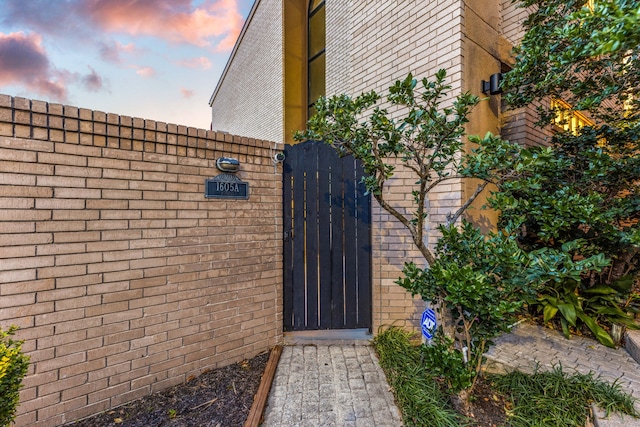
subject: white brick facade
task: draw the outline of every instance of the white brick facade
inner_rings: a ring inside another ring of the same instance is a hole
[[[414,0],[406,0],[398,2],[354,2],[352,15],[355,26],[352,31],[352,67],[351,92],[358,93],[372,89],[384,91],[393,81],[406,77],[408,71],[419,77],[432,76],[439,68],[447,68],[453,88],[451,92],[452,97],[460,91],[462,44],[462,10],[460,1],[450,0],[430,2],[426,8],[424,1]]]
[[[524,35],[524,31],[522,25],[523,22],[532,11],[532,8],[524,9],[526,8],[520,8],[511,0],[502,0],[501,5],[501,34],[513,45],[517,45]]]
[[[326,91],[329,96],[348,92],[350,91],[351,59],[352,47],[351,34],[353,30],[353,23],[354,15],[351,11],[351,1],[328,1],[326,4]]]
[[[259,135],[263,135],[265,140],[282,141],[283,131],[283,29],[282,0],[262,0],[257,2],[250,15],[218,86],[212,97],[212,129],[250,137],[262,139]]]

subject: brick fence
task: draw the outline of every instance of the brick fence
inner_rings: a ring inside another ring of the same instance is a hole
[[[22,392],[16,426],[54,426],[105,410],[184,381],[187,377],[264,352],[282,339],[281,175],[271,159],[274,143],[56,104],[0,95],[0,326],[19,325],[18,338],[26,340],[23,348],[32,361]],[[237,176],[250,185],[250,200],[205,199],[204,178],[216,176],[215,159],[222,156],[236,157],[242,164]]]

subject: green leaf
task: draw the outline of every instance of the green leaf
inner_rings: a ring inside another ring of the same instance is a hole
[[[563,304],[558,304],[558,309],[571,326],[575,326],[577,317],[576,313],[576,309],[574,305],[570,304],[562,303]]]
[[[584,289],[583,292],[587,294],[594,295],[605,295],[616,294],[619,292],[618,291],[608,286],[595,286],[595,287]]]
[[[561,318],[561,327],[565,338],[568,339],[570,338],[570,332],[567,321],[563,318]]]
[[[611,348],[615,348],[615,344],[610,336],[603,328],[598,325],[594,319],[583,313],[577,313],[578,317],[584,322],[594,335],[599,342],[604,345]]]
[[[558,312],[558,308],[551,305],[552,304],[548,304],[544,306],[543,315],[544,313],[543,319],[545,323],[550,321],[551,319],[555,317],[556,313]]]
[[[611,283],[611,287],[618,291],[619,292],[623,293],[625,292],[629,292],[635,280],[635,279],[634,275],[627,275]]]

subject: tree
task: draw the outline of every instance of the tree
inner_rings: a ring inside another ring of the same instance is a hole
[[[323,140],[345,155],[352,155],[362,163],[366,175],[364,181],[367,189],[384,209],[400,221],[410,232],[414,242],[429,266],[426,270],[412,262],[406,263],[403,270],[404,277],[396,283],[440,307],[441,319],[448,323],[447,333],[438,332],[432,346],[425,347],[425,358],[459,396],[464,411],[482,360],[482,355],[494,337],[508,326],[524,300],[523,281],[497,282],[496,260],[508,260],[521,256],[514,238],[496,235],[487,241],[478,229],[463,221],[461,233],[457,229],[462,214],[489,182],[498,183],[503,181],[501,165],[512,153],[513,145],[487,134],[483,143],[494,148],[491,160],[481,164],[483,181],[469,199],[447,217],[447,222],[439,227],[442,234],[434,253],[425,244],[423,234],[429,215],[426,203],[429,193],[443,182],[472,176],[462,155],[464,127],[472,107],[479,102],[478,98],[467,93],[457,96],[449,107],[443,106],[449,86],[445,83],[446,71],[439,70],[432,81],[423,78],[418,89],[418,82],[411,74],[391,86],[386,100],[391,108],[405,114],[395,120],[387,109],[377,106],[383,98],[374,91],[353,98],[347,95],[322,98],[315,105],[317,114],[309,120],[306,131],[296,134],[297,139]],[[400,167],[410,170],[415,180],[412,209],[407,213],[387,200],[386,185]]]
[[[522,0],[520,6],[535,9],[524,22],[525,34],[520,45],[515,48],[516,62],[513,70],[506,74],[502,85],[505,90],[507,103],[514,107],[521,107],[552,98],[560,98],[567,102],[570,110],[588,112],[598,126],[625,128],[631,123],[636,125],[639,118],[640,62],[638,46],[640,39],[640,8],[636,0],[595,0],[593,9],[587,8],[587,0]],[[558,112],[547,102],[541,102],[539,108],[541,126],[547,126]]]
[[[432,81],[411,76],[390,86],[386,102],[396,115],[381,107],[382,97],[374,91],[355,97],[344,95],[320,99],[306,131],[296,134],[297,139],[324,140],[345,155],[352,155],[364,164],[366,188],[386,210],[407,228],[429,267],[406,263],[398,285],[440,306],[449,325],[450,336],[438,331],[432,345],[424,349],[425,358],[465,402],[477,376],[484,351],[496,335],[506,329],[525,302],[541,310],[545,321],[557,318],[567,334],[570,328],[585,324],[604,345],[615,345],[604,327],[613,322],[633,325],[625,299],[638,269],[640,238],[640,174],[638,112],[639,71],[637,10],[630,21],[627,13],[634,8],[628,0],[597,1],[593,13],[582,8],[586,0],[524,0],[521,5],[536,7],[525,23],[526,35],[518,48],[516,65],[503,82],[507,100],[513,108],[538,105],[539,127],[548,127],[563,109],[586,111],[596,124],[574,132],[558,132],[545,147],[522,147],[489,134],[482,138],[470,137],[479,147],[463,156],[464,123],[479,98],[465,93],[455,98],[450,107],[443,107],[446,97],[445,70],[440,70]],[[429,214],[425,203],[431,190],[449,179],[481,179],[476,191],[439,227],[442,235],[433,253],[424,243],[423,234]],[[461,218],[464,211],[491,182],[496,188],[487,205],[501,212],[497,231],[487,236]],[[407,213],[386,200],[385,186],[400,166],[411,171],[415,179],[412,208]],[[592,42],[606,37],[606,29],[619,28],[624,37],[616,37],[619,43],[599,44]],[[562,99],[565,103],[549,103],[550,98]]]
[[[637,49],[640,44],[640,32],[637,27],[640,20],[640,4],[633,0],[614,0],[594,2],[593,7],[583,8],[571,14],[567,23],[562,31],[574,39],[582,34],[588,35],[588,40],[584,49],[580,49],[580,54],[585,54],[592,57],[599,55],[609,55],[621,52],[625,54]],[[569,49],[576,49],[578,46],[570,46]],[[577,56],[576,51],[573,55]]]

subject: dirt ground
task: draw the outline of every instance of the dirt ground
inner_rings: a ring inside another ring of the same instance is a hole
[[[479,427],[495,427],[504,426],[506,422],[506,414],[505,410],[509,405],[503,397],[494,392],[489,383],[480,378],[477,383],[474,389],[471,401],[471,411],[475,422],[474,426]]]
[[[74,427],[111,427],[115,426],[132,427],[228,427],[243,426],[260,383],[269,355],[265,353],[245,361],[215,370],[208,371],[195,378],[191,378],[185,383],[89,418],[67,424]],[[505,402],[496,394],[487,383],[481,381],[476,385],[471,409],[478,427],[497,427],[505,424]]]
[[[138,427],[227,427],[242,426],[247,417],[270,354],[264,353],[252,359],[214,370],[206,371],[198,377],[191,378],[184,383],[90,418],[67,424],[74,427],[105,427],[109,426]]]

